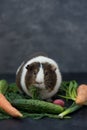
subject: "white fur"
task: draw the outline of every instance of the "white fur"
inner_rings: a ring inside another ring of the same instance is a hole
[[[42,93],[42,98],[45,99],[45,98],[49,98],[55,94],[58,90],[62,79],[61,76],[57,63],[53,60],[47,57],[41,56],[37,56],[39,57],[36,57],[30,60],[24,65],[21,77],[21,83],[20,81],[22,88],[27,95],[30,95],[25,84],[25,76],[27,71],[26,66],[34,62],[47,63],[45,62],[52,64],[50,65],[54,65],[56,67],[56,71],[55,71],[57,76],[57,80],[54,90],[50,92],[47,91],[49,90],[43,89],[42,88],[41,95]],[[38,73],[37,78],[36,80],[42,82],[44,78],[44,76],[43,71],[41,66],[40,69]],[[43,83],[41,87],[44,87],[44,85]]]
[[[40,87],[45,88],[45,85],[43,85],[44,83],[44,72],[41,64],[40,66],[38,74],[37,72],[36,80],[38,83],[42,83],[38,86],[42,86]]]
[[[57,68],[57,63],[53,60],[47,57],[42,56],[38,56],[38,57],[33,58],[27,62],[25,66],[28,66],[26,65],[30,64],[34,62],[38,62],[39,61],[41,63],[46,63],[47,62],[56,66]]]
[[[21,83],[22,88],[27,95],[29,95],[25,82],[25,77],[27,70],[24,65],[21,77],[20,85]]]
[[[28,91],[27,91],[25,83],[25,79],[23,75],[23,73],[21,75],[20,85],[21,83],[22,88],[27,95],[29,95]],[[17,75],[20,69],[24,63],[24,61],[18,68],[16,72],[16,76]],[[27,70],[24,71],[24,69],[21,71],[24,72],[24,75],[26,75]],[[21,91],[20,90],[20,92],[21,92]]]

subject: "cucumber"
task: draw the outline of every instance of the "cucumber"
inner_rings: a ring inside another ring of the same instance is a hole
[[[7,89],[8,89],[8,84],[6,80],[0,80],[0,93],[5,94]]]
[[[59,114],[59,113],[64,111],[64,108],[58,105],[56,105],[52,103],[44,101],[31,99],[17,99],[13,101],[12,100],[12,105],[17,108],[23,111],[26,111],[30,113],[30,112],[35,113],[44,113],[55,114]]]

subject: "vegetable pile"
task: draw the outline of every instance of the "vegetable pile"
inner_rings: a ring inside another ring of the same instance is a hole
[[[80,87],[76,81],[63,81],[60,88],[58,93],[56,95],[57,98],[54,99],[53,102],[49,102],[41,100],[39,96],[38,95],[38,91],[33,85],[31,88],[32,96],[33,94],[32,98],[28,96],[19,93],[19,92],[18,88],[15,83],[8,84],[6,80],[0,80],[0,119],[18,118],[24,118],[28,117],[36,119],[39,119],[45,117],[46,117],[59,119],[66,118],[70,117],[66,115],[70,115],[70,113],[74,112],[82,107],[82,106],[87,104],[87,98],[86,94],[87,90],[87,85],[80,85]],[[70,100],[71,102],[68,101]]]

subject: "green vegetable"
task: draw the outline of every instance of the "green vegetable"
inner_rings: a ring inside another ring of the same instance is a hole
[[[73,81],[65,82],[66,81],[62,82],[61,88],[60,86],[60,91],[64,92],[63,95],[58,94],[60,95],[58,96],[64,97],[62,98],[69,99],[75,101],[77,93],[77,90],[78,84],[74,79]]]
[[[5,94],[7,89],[8,89],[8,84],[6,80],[0,80],[0,93]]]
[[[69,114],[81,108],[83,106],[78,105],[74,103],[72,105],[64,111],[57,116],[62,119],[63,118],[68,114]]]
[[[58,114],[54,114],[42,113],[38,114],[40,113],[25,113],[23,112],[24,117],[22,118],[29,117],[35,119],[40,119],[45,117],[57,119],[60,119],[60,117],[58,117]],[[66,118],[71,118],[69,116],[65,116],[67,117],[63,117]]]
[[[0,92],[3,93],[6,97],[12,104],[13,105],[20,110],[23,115],[24,115],[23,118],[28,117],[35,119],[39,119],[45,117],[54,118],[58,119],[59,118],[67,118],[69,117],[65,117],[69,114],[76,111],[82,107],[83,106],[76,105],[75,103],[75,99],[77,94],[77,90],[78,84],[75,80],[73,81],[63,81],[57,95],[62,97],[66,99],[66,101],[65,106],[67,103],[69,107],[66,107],[66,109],[62,107],[45,101],[37,100],[35,99],[39,99],[39,89],[35,88],[37,87],[32,86],[30,90],[33,96],[31,97],[34,99],[29,99],[30,97],[19,93],[18,88],[15,83],[8,84],[6,80],[0,80]],[[13,117],[9,116],[4,112],[0,109],[0,119],[8,119]],[[71,100],[72,105],[71,106],[69,101],[68,103],[68,100]]]
[[[0,120],[7,119],[8,119],[12,117],[3,112],[0,112]]]
[[[13,100],[21,98],[20,99],[24,98],[25,97],[21,94],[20,94],[16,85],[12,83],[13,84],[9,84],[8,87],[8,89],[5,94],[5,96],[9,102],[13,101]]]
[[[52,118],[59,119],[58,115],[57,114],[53,114],[43,113],[33,113],[21,112],[24,116],[22,117],[24,118],[29,117],[35,119],[40,119],[45,117]]]
[[[29,86],[29,91],[32,95],[32,99],[39,99],[40,98],[39,95],[39,88],[35,87],[36,86],[31,86],[30,88]]]
[[[29,99],[17,99],[13,101],[12,100],[12,105],[21,110],[35,113],[47,113],[54,114],[58,114],[63,111],[64,111],[64,108],[58,105],[55,105],[55,104],[44,101]]]
[[[19,90],[16,84],[17,83],[12,83],[8,85],[8,92],[11,93],[9,92],[18,93]]]
[[[72,105],[68,108],[66,108],[66,110],[59,114],[58,117],[60,118],[64,118],[64,116],[65,116],[73,112],[74,112],[82,107],[82,106],[76,104],[75,101],[77,93],[77,89],[78,85],[76,81],[72,81],[68,82],[62,82],[62,86],[60,87],[60,91],[64,92],[65,95],[58,95],[61,96],[63,98],[68,99],[73,101]]]
[[[46,117],[50,118],[59,119],[61,117],[58,117],[58,114],[54,114],[42,113],[30,113],[22,111],[20,112],[24,115],[23,116],[22,118],[26,118],[29,117],[27,118],[40,119]],[[7,119],[13,118],[5,113],[0,113],[0,120]],[[66,118],[70,118],[68,117],[63,117]]]

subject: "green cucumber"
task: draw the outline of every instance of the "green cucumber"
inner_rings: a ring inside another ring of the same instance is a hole
[[[52,103],[44,101],[31,99],[17,99],[13,101],[12,100],[12,105],[17,108],[24,111],[35,113],[48,113],[55,114],[59,114],[59,113],[64,111],[64,108],[58,105],[56,105]]]

